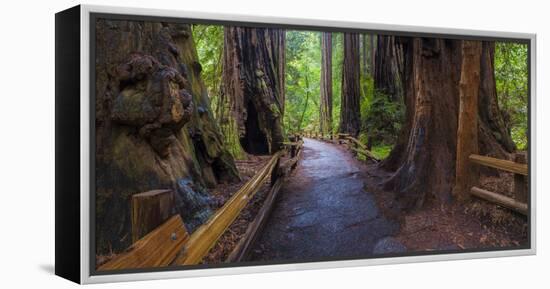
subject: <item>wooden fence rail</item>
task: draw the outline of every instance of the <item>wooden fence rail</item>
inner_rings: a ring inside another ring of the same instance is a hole
[[[471,194],[486,200],[500,205],[518,212],[524,215],[528,215],[528,204],[520,202],[512,198],[505,196],[501,194],[482,189],[475,186],[471,188]]]
[[[517,163],[512,161],[499,159],[486,156],[472,154],[469,157],[470,161],[481,165],[488,166],[493,168],[502,170],[526,176],[528,175],[528,165],[526,164]]]
[[[528,164],[517,162],[473,154],[469,156],[469,160],[474,163],[485,166],[514,173],[514,191],[516,199],[505,196],[501,194],[489,191],[475,186],[471,188],[470,193],[477,197],[485,200],[513,210],[524,215],[528,215],[528,204],[524,203],[528,200],[528,191],[525,189],[526,185],[526,176],[528,176]],[[516,157],[518,160],[523,158]]]
[[[303,141],[299,140],[295,142],[284,143],[295,152],[292,158],[279,166],[280,159],[287,150],[283,150],[274,154],[265,166],[240,189],[205,223],[189,236],[179,214],[172,217],[167,221],[137,241],[124,252],[98,268],[99,271],[106,270],[154,267],[172,265],[188,265],[199,264],[242,211],[260,188],[271,177],[272,187],[268,196],[255,220],[250,224],[243,238],[230,256],[229,261],[243,258],[248,252],[251,245],[261,229],[272,207],[285,176],[296,166],[302,150]],[[156,191],[142,195],[149,197],[149,195],[169,195],[162,191]],[[132,225],[138,225],[135,221]],[[137,202],[133,200],[132,205]]]
[[[268,217],[272,210],[274,204],[284,180],[290,173],[292,169],[294,169],[300,157],[302,150],[303,141],[299,141],[294,143],[289,143],[291,151],[296,151],[295,155],[291,154],[292,158],[281,164],[278,173],[277,171],[278,176],[266,198],[260,210],[253,221],[248,227],[243,237],[239,241],[236,247],[232,251],[225,261],[226,263],[239,262],[246,259],[252,246],[263,229]]]
[[[351,147],[352,150],[365,156],[370,159],[376,163],[380,161],[374,154],[367,149],[367,146],[357,139],[351,136],[347,136],[344,138],[352,142],[353,144]]]
[[[284,152],[282,151],[275,153],[266,166],[265,166],[251,179],[221,208],[203,225],[194,232],[185,246],[183,253],[175,260],[174,265],[189,265],[198,264],[214,245],[236,218],[249,201],[270,176],[278,161]]]

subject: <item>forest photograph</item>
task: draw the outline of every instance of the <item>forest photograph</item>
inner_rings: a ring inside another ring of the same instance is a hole
[[[223,266],[279,264],[388,257],[530,248],[529,133],[529,41],[445,35],[416,35],[385,31],[376,32],[316,27],[296,29],[290,26],[186,21],[172,22],[96,18],[92,32],[95,118],[94,137],[95,163],[92,213],[95,229],[92,235],[92,258],[96,273],[164,267],[179,269],[210,268]]]

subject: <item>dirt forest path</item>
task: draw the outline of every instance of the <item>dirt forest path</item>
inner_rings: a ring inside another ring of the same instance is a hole
[[[303,261],[323,259],[333,257],[343,258],[350,257],[358,258],[373,255],[374,246],[380,247],[380,240],[397,232],[399,228],[397,222],[391,221],[381,216],[372,194],[363,190],[364,179],[361,175],[363,166],[352,154],[335,145],[311,139],[304,139],[304,150],[296,171],[286,180],[272,213],[251,251],[249,261],[299,260]]]

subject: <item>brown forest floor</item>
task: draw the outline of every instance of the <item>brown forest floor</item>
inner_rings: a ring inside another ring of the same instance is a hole
[[[366,182],[366,189],[374,192],[378,204],[385,214],[400,221],[401,225],[400,231],[395,237],[407,247],[410,252],[423,251],[471,249],[483,249],[524,246],[528,245],[528,226],[526,217],[506,209],[484,201],[473,198],[470,202],[463,204],[458,203],[442,206],[432,200],[428,200],[422,209],[409,212],[396,212],[391,208],[393,204],[393,194],[382,190],[381,182],[391,174],[372,165],[367,165],[368,174]],[[500,176],[481,176],[480,184],[482,188],[512,196],[513,175],[508,173],[500,173]]]

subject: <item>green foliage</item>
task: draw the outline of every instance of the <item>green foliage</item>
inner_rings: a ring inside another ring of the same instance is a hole
[[[386,158],[390,153],[393,147],[393,144],[389,144],[379,143],[380,144],[376,144],[371,147],[370,151],[377,159],[382,160]],[[359,136],[358,138],[363,144],[367,144],[369,136],[364,130]],[[358,158],[358,159],[362,160],[366,160],[366,157],[360,154],[359,153]]]
[[[367,94],[364,101],[364,105],[362,102],[363,128],[368,133],[368,142],[372,145],[392,144],[395,143],[403,122],[404,120],[404,103],[392,101],[388,95],[373,89],[371,84],[370,94]]]
[[[361,122],[363,125],[363,129],[366,129],[365,124],[367,124],[370,111],[373,101],[375,94],[374,86],[374,82],[373,78],[369,75],[361,75],[361,97],[360,102]]]
[[[201,77],[207,89],[213,114],[217,122],[224,137],[224,146],[232,155],[236,159],[240,159],[247,158],[241,146],[239,140],[235,121],[232,117],[228,117],[229,113],[229,102],[221,97],[220,87],[222,79],[222,69],[224,42],[224,30],[223,26],[215,25],[203,25],[197,24],[193,26],[193,37],[202,68]]]
[[[376,145],[371,148],[371,151],[373,155],[377,158],[381,160],[386,158],[387,157],[388,157],[393,147],[392,145],[382,144],[378,145]]]
[[[495,49],[495,72],[496,86],[499,104],[505,120],[509,126],[512,138],[519,150],[523,150],[527,148],[527,126],[528,113],[527,109],[528,95],[528,52],[527,45],[509,42],[497,42]]]
[[[207,88],[210,100],[215,117],[218,118],[219,109],[216,108],[221,105],[219,102],[220,88],[222,73],[222,60],[224,41],[224,31],[223,26],[215,25],[206,25],[194,24],[192,30],[197,52],[202,68],[201,77]]]
[[[319,115],[320,81],[321,57],[320,38],[321,36],[319,32],[300,31],[286,31],[286,75],[285,79],[286,83],[284,122],[285,131],[291,133],[303,130],[317,131],[319,128]]]

